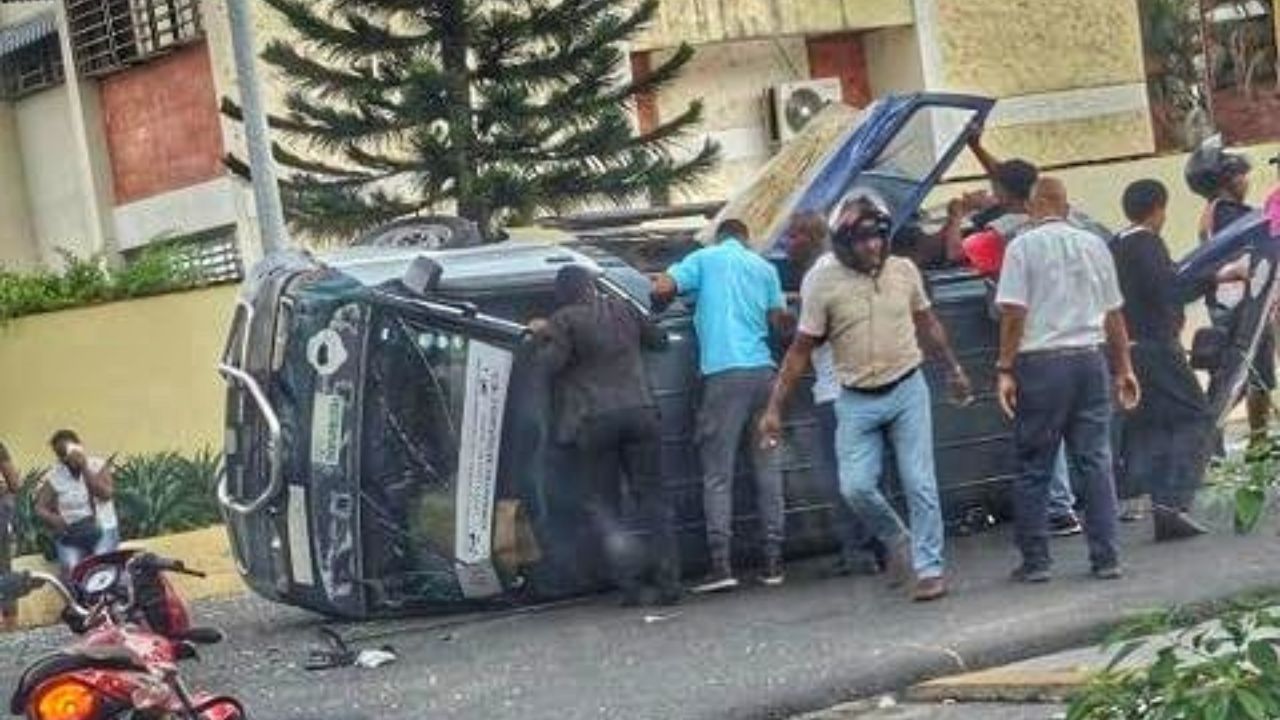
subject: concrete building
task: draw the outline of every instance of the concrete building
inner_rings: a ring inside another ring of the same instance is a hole
[[[699,52],[684,75],[654,103],[643,104],[640,121],[642,128],[680,110],[692,97],[705,99],[708,131],[723,147],[725,162],[716,179],[697,194],[703,198],[722,197],[767,159],[779,140],[769,91],[799,81],[834,77],[843,100],[858,107],[890,92],[955,91],[993,96],[1000,99],[987,131],[987,142],[997,154],[1026,156],[1046,165],[1099,161],[1150,154],[1155,150],[1147,92],[1138,2],[1099,0],[1009,2],[1005,0],[744,0],[728,3],[713,0],[664,0],[656,23],[631,47],[633,72],[642,72],[683,41],[695,45]]]
[[[222,162],[226,146],[210,50],[210,32],[199,0],[3,0],[0,4],[0,264],[14,269],[59,263],[63,250],[81,256],[127,257],[150,244],[179,239],[201,249],[209,261],[228,270],[238,262],[239,242],[249,239],[251,204],[245,189],[226,172]]]

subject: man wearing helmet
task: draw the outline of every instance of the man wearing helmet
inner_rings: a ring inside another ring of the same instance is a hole
[[[1251,166],[1245,157],[1224,151],[1217,137],[1201,145],[1189,160],[1185,175],[1189,188],[1209,201],[1201,217],[1199,236],[1203,244],[1237,220],[1254,211],[1246,201],[1250,186],[1249,177]],[[1276,387],[1275,348],[1275,330],[1269,322],[1263,330],[1254,355],[1246,399],[1251,443],[1256,443],[1266,438],[1270,417],[1270,394]],[[1211,322],[1228,333],[1235,320],[1237,307],[1246,295],[1246,280],[1239,279],[1220,283],[1205,299]],[[1248,278],[1249,258],[1242,257],[1219,276],[1224,279],[1228,277]]]
[[[970,385],[931,306],[920,271],[908,260],[888,255],[889,218],[870,203],[858,203],[848,212],[842,212],[831,244],[837,261],[812,270],[802,291],[799,331],[789,350],[760,425],[761,436],[772,445],[780,439],[782,407],[810,363],[814,348],[827,341],[832,348],[837,379],[842,387],[836,403],[839,475],[842,494],[876,537],[889,548],[888,567],[891,583],[902,584],[915,575],[914,601],[933,601],[946,595],[943,556],[943,526],[936,481],[929,390],[921,369],[923,358],[917,336],[927,340],[948,371],[954,401],[969,402]],[[885,438],[892,444],[911,517],[910,532],[879,490]]]

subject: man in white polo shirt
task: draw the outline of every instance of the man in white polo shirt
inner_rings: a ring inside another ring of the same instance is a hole
[[[1012,576],[1019,582],[1044,582],[1050,579],[1047,502],[1055,455],[1064,439],[1085,504],[1085,529],[1093,575],[1103,580],[1121,577],[1116,539],[1118,518],[1110,439],[1113,391],[1125,411],[1137,406],[1140,391],[1131,364],[1129,341],[1121,309],[1123,302],[1111,253],[1104,240],[1067,222],[1069,203],[1064,185],[1055,178],[1040,178],[1031,197],[1031,213],[1038,226],[1017,237],[1007,249],[996,298],[1001,314],[1000,352],[997,364],[999,400],[1003,409],[1015,421],[1015,441],[1021,475],[1015,486],[1016,538],[1023,560]]]

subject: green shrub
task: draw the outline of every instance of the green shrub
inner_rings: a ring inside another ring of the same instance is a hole
[[[190,258],[189,252],[173,245],[158,245],[147,249],[122,267],[110,267],[99,257],[82,258],[64,250],[58,251],[65,263],[62,272],[43,270],[19,273],[0,269],[0,320],[115,300],[140,297],[196,287],[203,283]]]

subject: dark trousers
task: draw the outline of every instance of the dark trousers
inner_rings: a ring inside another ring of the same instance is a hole
[[[678,587],[679,569],[672,503],[664,485],[661,472],[661,424],[655,408],[633,408],[594,414],[584,419],[574,447],[587,495],[584,505],[590,525],[601,541],[615,582],[625,590],[633,589],[647,581],[664,588]],[[619,469],[626,471],[626,485],[619,482]]]
[[[1165,345],[1139,342],[1133,348],[1132,355],[1136,373],[1142,389],[1142,403],[1126,423],[1125,464],[1130,481],[1136,489],[1150,493],[1153,504],[1176,510],[1188,510],[1204,477],[1213,446],[1213,422],[1206,398],[1181,348],[1175,344]]]
[[[878,544],[866,526],[851,509],[840,488],[836,443],[837,419],[833,401],[815,405],[814,409],[817,422],[817,434],[814,457],[814,468],[820,483],[828,492],[832,504],[835,529],[840,542],[842,555],[848,558],[860,552],[876,552]]]
[[[1110,444],[1112,408],[1108,364],[1100,351],[1094,350],[1022,354],[1014,368],[1018,385],[1015,436],[1020,475],[1015,487],[1016,537],[1026,568],[1045,569],[1051,564],[1048,528],[1048,491],[1058,446],[1065,440],[1077,497],[1085,504],[1084,522],[1091,563],[1095,569],[1111,567],[1119,561],[1116,538],[1118,528],[1117,505]]]

